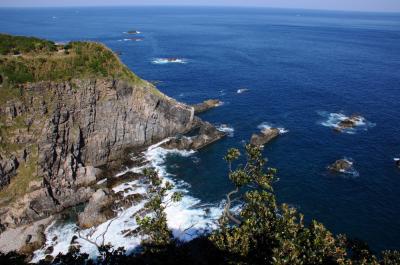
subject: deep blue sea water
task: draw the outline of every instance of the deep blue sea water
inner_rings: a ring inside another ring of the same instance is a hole
[[[242,140],[248,140],[252,133],[259,131],[258,126],[264,122],[290,130],[265,148],[265,154],[269,159],[269,165],[279,169],[279,182],[275,183],[278,200],[296,206],[309,220],[314,217],[336,233],[344,233],[367,241],[375,250],[400,248],[400,171],[394,165],[393,158],[400,155],[400,14],[359,13],[322,11],[239,8],[126,7],[122,8],[72,8],[0,9],[0,32],[41,37],[60,42],[75,40],[99,41],[122,53],[120,57],[132,70],[144,79],[161,81],[159,89],[182,102],[193,103],[210,98],[220,98],[225,105],[200,116],[216,124],[226,124],[234,128],[234,135],[202,150],[194,158],[169,157],[168,170],[191,185],[190,193],[205,202],[219,202],[232,187],[226,176],[226,166],[222,158],[228,147],[242,147]],[[330,113],[362,114],[371,124],[357,130],[353,134],[337,133],[321,123],[326,122]],[[342,157],[352,158],[359,176],[329,174],[326,169],[327,165]],[[187,59],[187,64],[153,64],[154,58],[176,57]],[[123,33],[129,30],[140,30],[143,42],[122,41],[130,36]],[[247,92],[240,94],[236,93],[239,88],[248,88]]]

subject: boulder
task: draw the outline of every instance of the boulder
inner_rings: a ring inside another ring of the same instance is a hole
[[[211,99],[204,101],[204,102],[193,105],[192,106],[194,109],[195,114],[201,113],[209,110],[216,107],[220,106],[223,103],[219,100],[215,99]]]
[[[112,210],[112,206],[114,199],[109,190],[107,189],[98,189],[91,197],[89,201],[85,207],[84,211],[78,215],[78,225],[82,228],[90,228],[105,222],[110,219],[114,217],[116,213]]]
[[[328,166],[328,169],[334,172],[341,173],[343,173],[351,170],[354,163],[346,159],[341,159],[336,161],[332,164],[333,165]]]
[[[397,167],[400,169],[400,158],[395,158],[394,160]]]
[[[266,144],[278,136],[279,136],[280,132],[279,129],[275,128],[265,128],[267,129],[263,129],[260,134],[253,134],[250,140],[250,144],[257,146],[261,146]]]

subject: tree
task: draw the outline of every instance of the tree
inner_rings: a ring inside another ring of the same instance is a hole
[[[227,195],[227,202],[220,222],[219,229],[212,234],[210,238],[218,248],[226,252],[230,262],[242,264],[346,264],[346,249],[339,239],[334,237],[322,224],[313,221],[307,228],[304,224],[303,215],[297,213],[296,209],[285,204],[278,205],[274,194],[273,185],[277,171],[273,168],[265,168],[266,160],[262,157],[262,148],[246,144],[245,149],[247,160],[244,165],[240,164],[233,170],[233,163],[239,159],[240,153],[238,149],[230,149],[224,159],[228,162],[229,172],[229,178],[236,188]],[[240,210],[235,213],[231,210],[233,201],[239,201]]]
[[[162,178],[160,178],[154,169],[145,169],[144,174],[150,179],[150,185],[148,189],[148,195],[149,199],[147,203],[145,204],[144,209],[145,216],[136,215],[136,221],[139,226],[137,230],[137,234],[144,236],[143,245],[148,250],[153,251],[157,251],[164,248],[171,243],[172,239],[173,239],[172,234],[167,225],[167,219],[165,211],[166,207],[171,203],[180,201],[183,195],[179,192],[170,193],[174,186],[168,181],[163,182]]]

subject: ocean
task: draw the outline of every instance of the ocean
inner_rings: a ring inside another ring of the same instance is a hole
[[[176,183],[178,189],[185,191],[186,199],[169,214],[169,223],[179,222],[178,227],[192,214],[205,230],[214,228],[206,220],[217,217],[224,195],[233,188],[227,177],[227,167],[222,158],[229,147],[242,148],[243,143],[262,128],[269,126],[282,128],[283,134],[265,147],[264,154],[269,160],[268,165],[277,168],[279,180],[274,184],[278,200],[294,206],[305,215],[307,222],[315,218],[335,233],[343,233],[366,241],[373,250],[400,249],[400,170],[395,166],[394,159],[400,155],[400,14],[254,8],[154,7],[80,8],[40,8],[0,9],[0,32],[41,37],[58,42],[84,40],[101,42],[120,54],[121,60],[143,79],[155,81],[162,92],[185,103],[196,103],[211,98],[221,99],[225,104],[199,116],[229,132],[228,137],[197,152],[167,152],[156,147],[146,153],[162,174]],[[341,120],[355,112],[365,118],[355,129],[337,133],[332,128]],[[331,174],[326,167],[341,157],[353,160],[355,170],[347,174]],[[212,213],[205,214],[199,213],[206,207],[210,207]],[[125,34],[130,30],[141,31],[136,35]],[[68,224],[64,237],[73,236],[66,232],[74,224]],[[115,240],[124,246],[123,238]],[[177,58],[173,63],[165,58]],[[59,249],[66,249],[60,242]],[[118,234],[117,227],[111,233]]]

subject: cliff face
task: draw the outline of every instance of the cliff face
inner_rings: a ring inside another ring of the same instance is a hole
[[[146,146],[167,137],[186,132],[194,126],[194,109],[165,96],[159,92],[150,84],[144,81],[136,84],[120,80],[104,78],[91,78],[57,82],[46,81],[26,84],[19,86],[19,96],[0,104],[0,114],[2,118],[0,160],[0,185],[1,223],[10,226],[28,223],[88,200],[94,191],[91,186],[100,172],[99,167],[121,157],[127,148]]]

